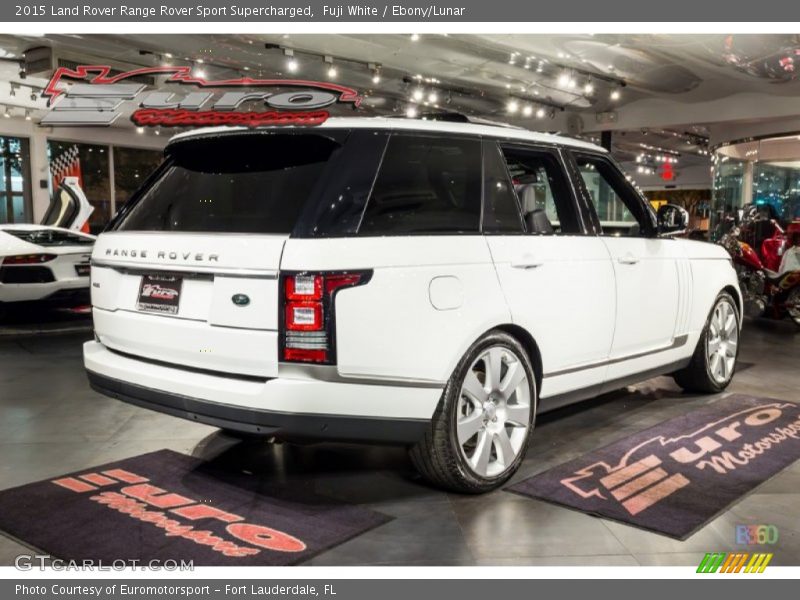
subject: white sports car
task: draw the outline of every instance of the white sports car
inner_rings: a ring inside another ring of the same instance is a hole
[[[41,225],[31,224],[0,225],[0,312],[6,303],[30,301],[43,301],[64,306],[75,306],[89,303],[89,292],[90,256],[96,237],[80,231],[93,210],[79,186],[77,178],[68,177],[59,185]]]

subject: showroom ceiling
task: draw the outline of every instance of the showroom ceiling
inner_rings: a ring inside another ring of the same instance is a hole
[[[29,86],[44,86],[49,73],[33,74],[20,81],[14,60],[26,49],[42,45],[52,46],[57,59],[73,62],[110,64],[119,69],[160,64],[191,64],[215,79],[238,74],[292,76],[324,80],[334,78],[358,89],[366,96],[363,105],[366,115],[447,110],[509,122],[539,130],[557,129],[575,135],[607,128],[625,108],[650,99],[664,99],[687,106],[687,126],[626,130],[615,135],[615,150],[627,161],[675,152],[705,161],[708,130],[688,117],[692,106],[738,94],[749,93],[791,97],[800,94],[800,35],[533,35],[511,34],[463,35],[133,35],[55,35],[44,37],[0,36],[0,75],[6,80],[20,84],[9,104],[36,119],[44,105],[40,99],[31,99]],[[557,126],[550,120],[561,116]]]

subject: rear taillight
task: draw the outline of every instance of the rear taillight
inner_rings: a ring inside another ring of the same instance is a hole
[[[336,294],[339,290],[364,284],[369,280],[372,272],[366,271],[353,272],[311,273],[283,273],[281,285],[282,295],[282,307],[281,322],[282,326],[280,355],[283,361],[328,364],[335,364],[335,339],[334,302]]]
[[[22,255],[8,256],[0,259],[0,263],[4,265],[20,265],[41,264],[52,260],[56,258],[56,255],[50,254],[28,254]]]

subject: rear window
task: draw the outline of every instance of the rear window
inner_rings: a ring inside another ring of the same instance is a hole
[[[117,228],[130,231],[160,231],[288,234],[292,232],[302,210],[313,194],[329,162],[341,146],[346,132],[325,133],[283,133],[235,134],[177,142],[168,148],[167,161],[146,188],[134,198]]]
[[[359,228],[360,235],[447,233],[451,232],[478,233],[480,229],[481,203],[481,144],[479,140],[394,134],[390,139]]]

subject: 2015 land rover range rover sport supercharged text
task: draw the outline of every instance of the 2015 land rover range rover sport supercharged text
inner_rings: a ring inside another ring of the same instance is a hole
[[[525,454],[537,413],[660,374],[670,374],[687,391],[714,392],[724,389],[733,376],[738,349],[741,299],[734,271],[722,247],[671,237],[685,227],[685,212],[668,204],[656,215],[603,149],[590,144],[508,128],[454,122],[395,119],[331,119],[319,128],[211,129],[176,136],[167,147],[166,160],[100,236],[93,251],[91,281],[96,339],[84,346],[85,363],[93,388],[123,401],[222,428],[288,439],[335,439],[406,444],[421,474],[442,487],[465,492],[490,491],[512,476]]]

